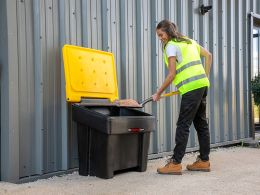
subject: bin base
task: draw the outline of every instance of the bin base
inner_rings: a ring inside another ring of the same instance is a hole
[[[137,133],[117,134],[106,134],[94,129],[85,126],[77,123],[78,142],[79,162],[79,174],[85,176],[89,175],[107,179],[113,177],[115,171],[125,170],[129,169],[134,170],[141,172],[146,171],[147,167],[148,150],[149,146],[150,138],[150,132]]]

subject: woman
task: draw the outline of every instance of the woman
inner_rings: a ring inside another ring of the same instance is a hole
[[[164,59],[169,71],[165,80],[159,89],[153,96],[153,101],[158,101],[164,90],[173,82],[182,96],[180,111],[177,123],[175,142],[176,144],[174,149],[172,158],[170,158],[165,166],[157,169],[157,172],[161,174],[175,174],[179,175],[182,174],[182,169],[181,162],[185,152],[188,140],[191,123],[193,123],[197,132],[200,148],[199,150],[200,154],[192,165],[187,165],[187,169],[191,171],[210,171],[209,155],[210,149],[210,139],[208,125],[206,118],[206,98],[209,85],[208,75],[209,75],[212,59],[211,53],[196,43],[195,41],[184,36],[178,31],[176,25],[168,20],[163,20],[157,25],[156,32],[163,45]],[[202,65],[201,56],[205,58],[205,71]]]

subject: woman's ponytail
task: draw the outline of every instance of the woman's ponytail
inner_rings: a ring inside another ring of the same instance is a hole
[[[191,40],[183,35],[179,32],[178,32],[176,24],[175,24],[170,21],[166,19],[164,20],[163,20],[158,24],[156,29],[161,29],[163,31],[169,36],[170,40],[173,40],[177,42],[186,42],[187,44],[191,44]]]

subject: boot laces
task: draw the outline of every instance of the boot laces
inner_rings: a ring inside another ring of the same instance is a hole
[[[198,155],[195,162],[197,162],[201,161],[200,155],[199,157]]]
[[[201,159],[198,155],[194,163],[192,164],[195,165],[201,161]]]
[[[170,164],[173,163],[173,159],[171,158],[170,158],[166,160],[166,164],[165,167],[169,167]]]

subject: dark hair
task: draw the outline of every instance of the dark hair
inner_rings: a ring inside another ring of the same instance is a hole
[[[175,24],[170,21],[166,19],[165,19],[160,22],[159,23],[156,28],[157,30],[159,29],[166,33],[169,36],[170,40],[173,40],[177,42],[186,42],[187,44],[191,44],[191,40],[183,35],[179,32],[178,33],[177,26]]]

